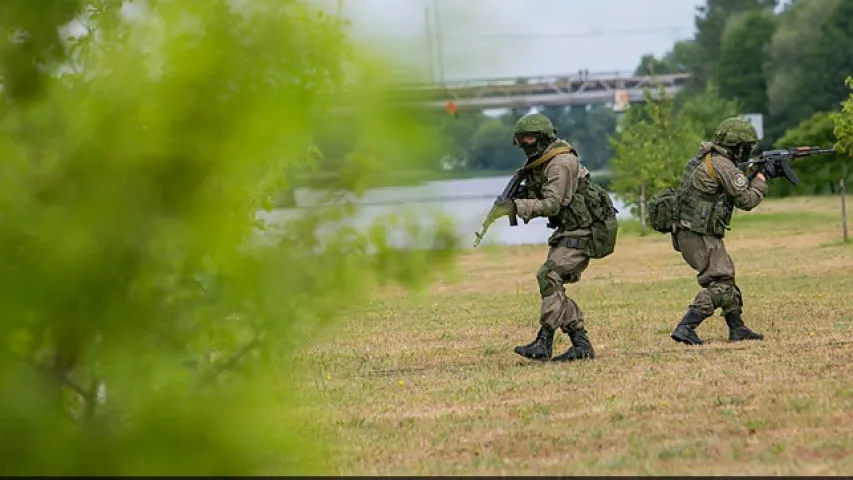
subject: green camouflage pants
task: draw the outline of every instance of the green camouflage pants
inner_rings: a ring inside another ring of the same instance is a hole
[[[579,282],[582,273],[589,264],[589,257],[580,249],[558,245],[550,247],[546,260],[537,273],[537,278],[541,298],[540,317],[540,324],[555,329],[560,328],[566,333],[584,329],[583,313],[575,301],[568,297],[565,292],[564,284]]]
[[[682,254],[683,259],[697,272],[697,281],[702,288],[696,296],[691,307],[695,307],[708,315],[712,315],[717,308],[721,308],[723,316],[731,311],[741,313],[743,304],[741,292],[735,281],[735,266],[725,247],[723,239],[708,235],[701,235],[680,229],[677,234],[673,236],[673,247]]]

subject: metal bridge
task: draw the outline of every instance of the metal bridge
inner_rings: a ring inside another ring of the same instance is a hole
[[[647,86],[656,99],[658,85],[663,86],[666,95],[675,95],[691,77],[689,73],[668,74],[653,76],[638,76],[624,72],[576,74],[570,75],[488,79],[447,82],[443,85],[399,85],[393,95],[402,103],[442,108],[450,101],[460,110],[503,108],[524,108],[550,106],[582,106],[598,104],[612,104],[616,110],[622,110],[630,103],[644,102],[643,91]]]

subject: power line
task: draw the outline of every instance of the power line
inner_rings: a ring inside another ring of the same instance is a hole
[[[461,35],[446,34],[442,36],[444,40],[455,40],[468,43],[475,41],[528,40],[569,39],[606,38],[630,36],[641,36],[681,34],[686,28],[680,27],[659,27],[655,28],[607,31],[597,32],[575,33],[542,33],[520,34],[511,33],[501,34],[468,34]],[[407,43],[407,39],[365,40],[359,42],[366,44],[396,44]]]
[[[594,38],[618,36],[647,35],[652,35],[668,33],[676,33],[686,29],[684,27],[674,26],[661,26],[657,27],[604,31],[595,31],[579,33],[508,33],[486,34],[474,35],[475,38],[491,39],[510,38],[522,39],[527,38],[537,39],[540,38]],[[464,36],[460,35],[460,38],[469,38],[468,34]]]

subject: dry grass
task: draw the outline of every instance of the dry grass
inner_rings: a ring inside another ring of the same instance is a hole
[[[303,354],[317,416],[338,440],[333,450],[340,475],[545,474],[662,474],[666,475],[853,474],[853,267],[853,245],[841,245],[836,199],[818,199],[767,201],[756,212],[739,214],[727,241],[746,300],[745,317],[748,324],[768,337],[764,342],[728,344],[725,323],[718,315],[706,321],[698,332],[709,344],[694,348],[675,343],[668,336],[698,288],[693,275],[663,235],[623,235],[613,256],[592,263],[580,283],[568,288],[584,310],[598,359],[574,364],[545,364],[523,360],[512,352],[513,346],[531,341],[538,327],[538,295],[534,275],[546,252],[541,245],[473,252],[460,259],[458,271],[420,295],[390,291],[360,309]],[[554,351],[560,354],[570,342],[560,333]]]

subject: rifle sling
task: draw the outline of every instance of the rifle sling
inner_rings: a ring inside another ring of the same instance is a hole
[[[542,165],[550,160],[556,156],[562,154],[572,153],[574,151],[572,148],[565,146],[554,148],[554,149],[546,153],[539,158],[532,162],[524,166],[517,170],[518,173],[536,168]]]

